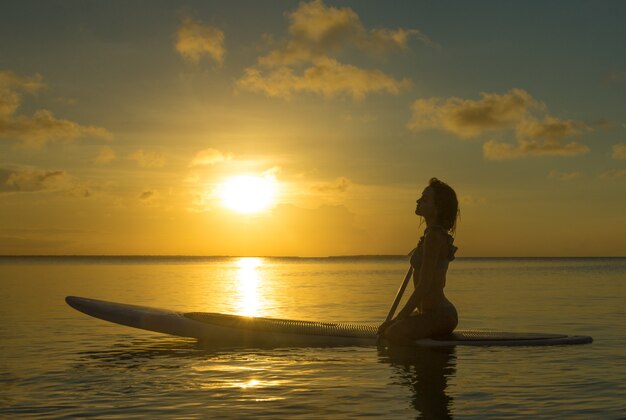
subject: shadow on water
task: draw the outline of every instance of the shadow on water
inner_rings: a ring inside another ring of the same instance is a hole
[[[92,350],[80,351],[76,352],[82,362],[102,362],[111,367],[118,366],[126,368],[141,367],[147,361],[153,362],[160,360],[164,362],[190,359],[207,358],[226,355],[241,354],[281,354],[285,352],[290,352],[296,349],[301,350],[310,347],[287,347],[267,344],[241,345],[231,345],[212,342],[198,341],[191,339],[173,339],[168,341],[160,340],[156,342],[149,340],[136,340],[124,342],[119,342]],[[328,345],[314,347],[321,349],[346,348],[346,345]]]
[[[121,368],[125,369],[142,368],[146,367],[146,362],[150,362],[151,368],[181,367],[180,361],[189,360],[208,359],[216,357],[232,355],[270,353],[280,354],[285,351],[291,351],[295,348],[266,345],[247,346],[239,345],[228,345],[217,343],[198,341],[191,339],[176,338],[169,340],[133,340],[113,343],[106,346],[97,346],[97,349],[75,352],[79,357],[79,362],[75,366],[87,365],[96,366],[101,363],[105,367],[109,369]],[[325,346],[319,348],[340,348],[346,346]]]
[[[456,360],[455,347],[427,348],[415,348],[395,346],[378,348],[379,362],[384,363],[389,363],[396,371],[402,385],[406,385],[412,393],[412,404],[418,413],[416,418],[433,419],[453,419],[451,412],[453,398],[447,394],[448,379],[454,376],[456,372]]]
[[[101,362],[109,368],[120,368],[129,369],[143,367],[146,361],[153,361],[161,360],[164,362],[162,367],[166,367],[170,365],[169,361],[194,358],[204,351],[199,348],[194,340],[175,339],[156,343],[150,340],[145,341],[141,340],[135,340],[127,342],[119,342],[114,344],[108,348],[106,346],[97,349],[77,352],[80,361],[79,365],[85,363],[91,364]]]

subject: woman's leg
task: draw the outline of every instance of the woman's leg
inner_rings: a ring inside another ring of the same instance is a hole
[[[458,319],[455,308],[451,307],[444,310],[439,310],[418,314],[414,314],[394,324],[387,329],[384,335],[390,342],[398,344],[407,344],[414,340],[449,334],[457,327]]]

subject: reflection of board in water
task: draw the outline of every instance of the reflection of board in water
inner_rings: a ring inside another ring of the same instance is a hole
[[[342,324],[229,315],[213,313],[193,312],[186,313],[147,307],[109,302],[99,300],[68,296],[65,301],[75,309],[94,317],[115,323],[141,329],[196,339],[214,345],[228,345],[249,346],[254,345],[279,347],[292,346],[375,345],[377,341],[376,325]],[[459,330],[448,336],[413,341],[415,345],[433,347],[459,345],[495,345],[506,346],[529,345],[580,344],[592,342],[591,337],[554,334]]]

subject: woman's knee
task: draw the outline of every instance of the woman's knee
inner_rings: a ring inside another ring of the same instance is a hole
[[[407,330],[407,326],[405,321],[400,321],[391,325],[384,333],[384,337],[390,341],[399,343],[407,340],[407,336],[409,332]]]
[[[406,344],[411,342],[416,339],[423,338],[428,335],[428,331],[427,325],[424,325],[424,320],[414,317],[410,317],[410,319],[406,319],[398,322],[389,327],[385,333],[385,336],[390,342],[398,344]]]

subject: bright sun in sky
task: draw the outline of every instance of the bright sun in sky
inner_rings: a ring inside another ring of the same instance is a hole
[[[260,212],[267,209],[274,204],[277,190],[276,181],[270,177],[264,177],[249,175],[240,175],[228,179],[217,187],[217,194],[223,206],[239,213],[243,213],[248,214]]]

